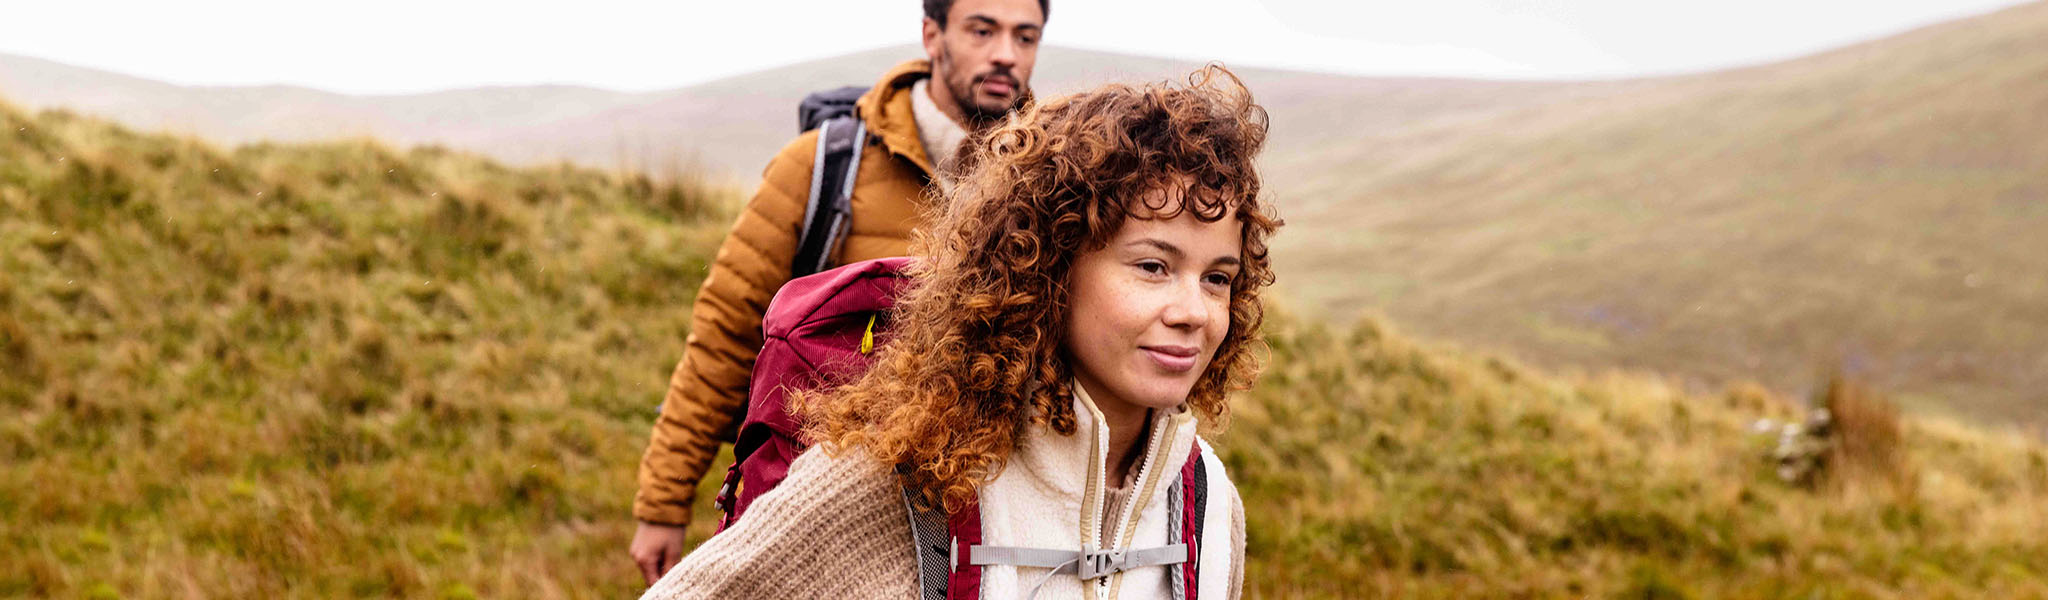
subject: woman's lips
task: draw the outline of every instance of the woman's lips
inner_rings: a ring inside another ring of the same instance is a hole
[[[1198,352],[1196,348],[1180,346],[1144,346],[1140,348],[1157,364],[1170,372],[1184,372],[1192,370],[1195,365]]]

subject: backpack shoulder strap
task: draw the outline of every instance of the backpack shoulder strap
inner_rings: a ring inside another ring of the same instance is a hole
[[[1207,476],[1202,444],[1198,441],[1193,447],[1179,477],[1172,485],[1178,489],[1169,492],[1169,533],[1171,538],[1175,533],[1187,550],[1186,562],[1180,563],[1171,581],[1171,589],[1176,600],[1197,600],[1200,548],[1205,521],[1207,498]]]
[[[918,567],[918,587],[920,600],[979,600],[981,584],[981,566],[967,563],[965,549],[981,542],[980,512],[978,504],[971,504],[950,515],[935,507],[926,507],[907,486],[903,491],[904,505],[910,521]]]
[[[914,547],[918,565],[918,587],[920,600],[948,600],[948,583],[952,568],[951,540],[947,515],[940,511],[924,507],[914,496],[912,491],[906,487],[903,491],[903,499],[911,526]]]
[[[963,507],[959,511],[948,516],[947,527],[950,540],[948,563],[950,570],[947,585],[947,600],[980,600],[982,585],[982,566],[974,564],[967,560],[968,556],[967,548],[980,544],[982,540],[981,517],[978,501]]]
[[[823,271],[829,266],[830,256],[842,239],[850,209],[850,201],[866,136],[864,123],[854,116],[843,116],[828,120],[821,125],[809,194],[796,252],[791,267],[791,279]]]

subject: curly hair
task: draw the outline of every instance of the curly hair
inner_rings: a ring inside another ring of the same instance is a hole
[[[1259,198],[1260,178],[1253,162],[1267,135],[1267,116],[1233,72],[1213,64],[1191,74],[1186,85],[1112,85],[1030,106],[977,139],[935,220],[916,238],[912,281],[890,317],[895,328],[871,369],[845,385],[797,395],[793,404],[807,423],[805,436],[835,452],[857,446],[884,464],[896,465],[904,484],[928,502],[952,512],[973,501],[980,486],[998,475],[1028,426],[1036,422],[1068,436],[1076,430],[1072,359],[1062,350],[1069,309],[1068,276],[1079,254],[1104,247],[1128,218],[1172,219],[1185,212],[1207,223],[1235,217],[1241,224],[1241,274],[1232,282],[1229,329],[1213,360],[1195,384],[1186,402],[1215,428],[1227,414],[1226,394],[1249,387],[1261,364],[1254,347],[1264,315],[1260,291],[1274,281],[1265,241],[1282,222]]]

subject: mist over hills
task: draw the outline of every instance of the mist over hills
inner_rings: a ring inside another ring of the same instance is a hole
[[[431,143],[474,151],[519,165],[567,160],[594,166],[664,169],[677,166],[709,170],[750,182],[773,152],[795,135],[795,104],[808,92],[845,85],[871,85],[888,67],[923,54],[920,48],[906,44],[776,68],[666,91],[630,93],[569,86],[489,87],[410,95],[352,96],[295,87],[185,87],[21,56],[0,55],[0,87],[12,101],[32,108],[61,107],[107,117],[134,127],[192,134],[226,143],[368,137],[405,145]],[[1237,69],[1275,114],[1274,154],[1312,150],[1324,141],[1396,125],[1470,112],[1539,103],[1574,87],[1560,84],[1414,79],[1380,79],[1264,69]],[[1201,63],[1049,46],[1042,51],[1033,86],[1040,95],[1067,93],[1106,82],[1182,79]]]
[[[1776,65],[1660,80],[1620,93],[1326,147],[1311,162],[1288,167],[1295,189],[1285,198],[1293,226],[1275,251],[1300,300],[1340,315],[1361,306],[1377,307],[1424,334],[1509,349],[1547,365],[1623,365],[1714,379],[1752,376],[1782,389],[1801,390],[1823,369],[1838,367],[1906,394],[1910,405],[2006,422],[2043,422],[2048,407],[2048,241],[2038,234],[2048,223],[2048,4],[2036,3]]]

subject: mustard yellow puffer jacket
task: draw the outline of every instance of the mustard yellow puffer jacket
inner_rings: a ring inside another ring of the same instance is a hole
[[[692,307],[692,324],[682,359],[673,372],[661,411],[640,465],[633,515],[643,521],[678,525],[687,523],[693,492],[723,442],[730,442],[743,415],[751,369],[762,342],[761,318],[774,293],[788,280],[811,183],[818,133],[813,129],[784,147],[764,170],[762,182],[725,239]],[[839,264],[906,254],[913,229],[922,226],[933,170],[912,115],[912,84],[931,75],[928,61],[916,60],[896,66],[857,102],[856,111],[869,128],[851,201],[851,225],[832,263]]]

